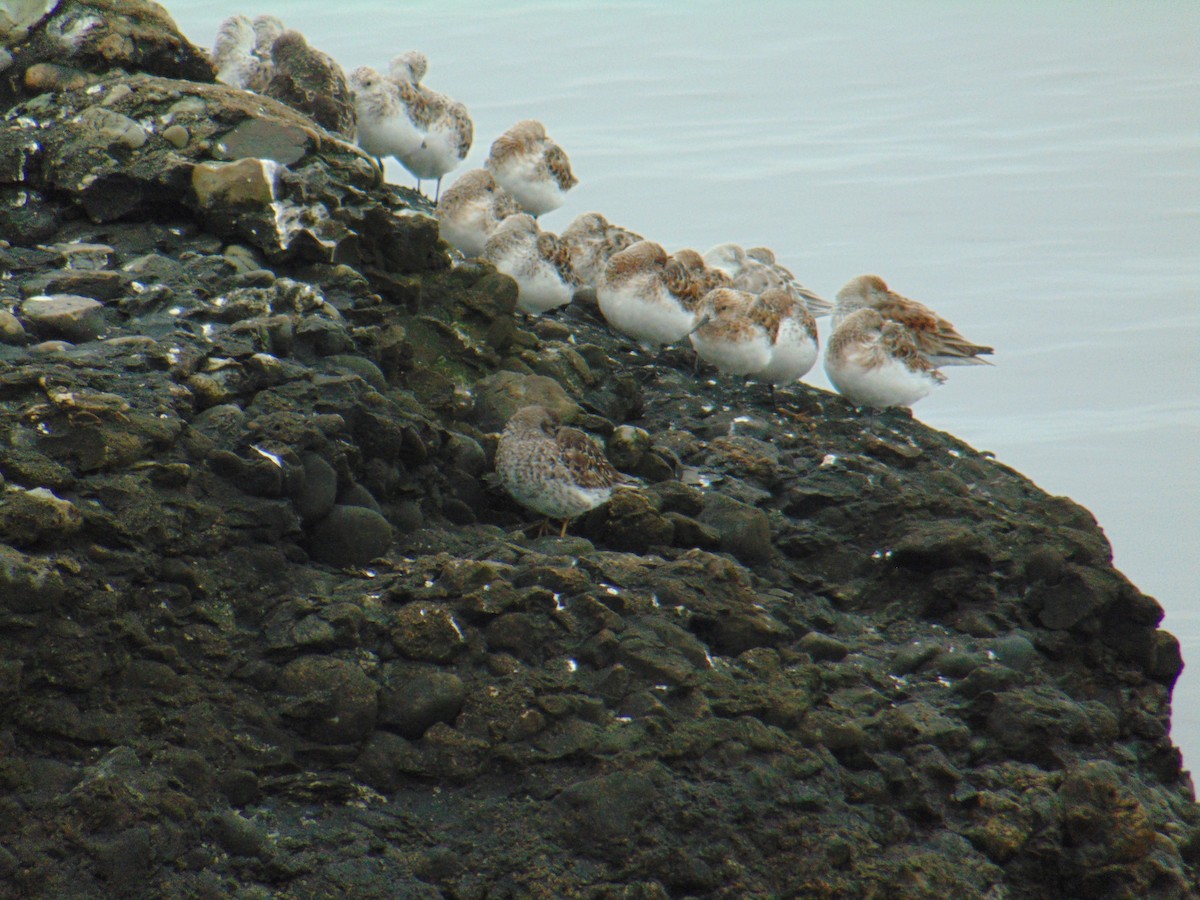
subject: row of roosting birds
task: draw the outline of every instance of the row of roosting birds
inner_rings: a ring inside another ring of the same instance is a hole
[[[536,120],[521,121],[494,140],[483,168],[467,171],[441,196],[441,178],[465,160],[473,140],[473,124],[465,105],[421,83],[429,69],[426,57],[415,50],[395,57],[385,73],[362,65],[346,79],[339,65],[272,16],[234,16],[221,25],[212,51],[220,79],[244,89],[309,98],[304,109],[324,126],[353,139],[382,166],[383,157],[393,157],[421,182],[435,179],[436,214],[442,236],[466,257],[483,257],[517,282],[519,308],[535,316],[569,303],[579,288],[592,287],[601,313],[613,329],[649,348],[689,339],[699,357],[724,372],[780,386],[799,380],[811,370],[820,354],[816,318],[829,315],[834,323],[823,362],[831,383],[856,406],[909,406],[945,380],[941,366],[984,363],[993,348],[969,342],[946,320],[922,304],[891,291],[878,275],[861,275],[847,282],[831,302],[799,283],[770,250],[723,243],[702,254],[690,248],[668,253],[663,247],[590,211],[575,218],[560,236],[541,229],[537,217],[561,206],[576,181],[567,155]]]

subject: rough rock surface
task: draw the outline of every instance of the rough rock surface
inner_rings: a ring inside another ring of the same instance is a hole
[[[498,897],[1197,897],[1200,811],[1169,735],[1170,690],[1183,664],[1157,604],[1112,568],[1109,546],[1089,512],[900,411],[863,418],[834,395],[799,385],[773,409],[765,390],[695,373],[682,350],[649,358],[611,334],[585,302],[535,323],[516,315],[514,282],[482,264],[453,264],[421,197],[374,182],[374,169],[358,151],[277,102],[211,84],[201,58],[149,4],[64,2],[11,52],[48,47],[55,17],[100,11],[78,46],[36,58],[88,73],[87,84],[33,97],[6,71],[11,108],[0,129],[0,688],[0,882],[6,895],[29,897]],[[529,399],[552,404],[601,437],[639,484],[578,522],[566,539],[526,537],[531,518],[488,480],[499,424]],[[155,20],[162,53],[136,42],[141,62],[88,49],[88,34],[129,34]],[[47,322],[43,297],[74,297],[75,323]]]

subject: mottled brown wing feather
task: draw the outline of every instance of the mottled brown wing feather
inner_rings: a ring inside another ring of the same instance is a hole
[[[646,242],[641,244],[634,244],[638,249],[629,248],[614,255],[609,261],[607,269],[607,277],[613,281],[621,281],[629,277],[632,272],[639,271],[649,264],[653,266],[661,266],[666,260],[666,255],[660,246]]]
[[[465,105],[455,101],[450,108],[451,113],[454,118],[456,129],[460,137],[460,146],[457,154],[459,159],[465,159],[473,143],[474,135],[474,129],[473,122]]]
[[[555,441],[562,458],[572,477],[579,486],[587,488],[597,488],[610,487],[623,480],[623,476],[613,468],[596,444],[582,431],[569,427],[563,427],[558,430],[555,436]]]
[[[884,318],[898,322],[910,331],[916,333],[920,332],[935,334],[940,331],[938,317],[932,311],[920,304],[895,294],[889,294],[886,299],[880,301],[876,308]]]
[[[569,284],[579,284],[580,280],[576,272],[572,261],[570,249],[566,242],[550,233],[543,233],[539,236],[538,245],[538,250],[544,261],[556,268],[561,278]]]
[[[428,98],[420,87],[409,82],[395,82],[396,87],[402,102],[406,108],[410,119],[417,125],[427,129],[433,119],[433,107]]]
[[[663,277],[668,290],[675,296],[688,303],[694,304],[698,303],[703,294],[702,283],[689,271],[685,265],[672,257],[666,264]]]
[[[494,140],[491,146],[489,154],[489,160],[499,164],[503,162],[523,149],[523,142],[517,137],[506,132]]]
[[[578,183],[572,172],[569,160],[565,152],[557,144],[551,144],[545,148],[545,163],[562,190],[567,190]]]
[[[887,299],[876,308],[884,317],[904,325],[921,351],[933,355],[970,357],[981,354],[993,353],[993,348],[972,343],[960,334],[950,322],[918,302],[889,291]]]
[[[761,298],[750,306],[749,315],[751,320],[767,331],[773,344],[777,340],[779,329],[782,319],[781,310],[776,308],[771,304],[762,302]]]
[[[912,370],[928,373],[941,383],[947,378],[926,359],[912,333],[900,323],[886,321],[881,332],[881,341],[885,349],[893,356],[904,361]]]

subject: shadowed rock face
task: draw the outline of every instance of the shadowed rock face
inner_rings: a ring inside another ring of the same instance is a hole
[[[21,102],[0,123],[0,768],[7,813],[0,825],[0,881],[25,896],[225,895],[257,890],[300,896],[577,895],[614,896],[1193,896],[1200,856],[1200,814],[1168,732],[1170,690],[1182,666],[1176,639],[1157,629],[1162,609],[1112,568],[1110,549],[1089,512],[899,410],[864,419],[834,395],[797,385],[773,407],[764,388],[728,385],[678,350],[650,359],[612,334],[581,296],[554,320],[517,320],[515,283],[483,264],[451,264],[421,197],[379,184],[363,155],[281,104],[206,82],[180,62],[177,70],[120,76],[89,68],[92,85]],[[566,539],[527,537],[528,515],[489,481],[497,431],[516,407],[539,402],[608,442],[610,459],[642,482],[575,523]],[[106,5],[112,32],[162,17],[147,5]]]

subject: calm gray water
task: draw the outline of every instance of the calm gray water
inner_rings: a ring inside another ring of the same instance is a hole
[[[830,296],[851,276],[875,271],[894,288],[936,308],[973,340],[997,347],[996,368],[949,369],[950,383],[915,409],[918,418],[995,454],[1051,492],[1068,495],[1092,510],[1113,543],[1117,566],[1168,610],[1165,625],[1180,638],[1189,667],[1174,693],[1174,736],[1193,769],[1200,761],[1200,319],[1200,4],[855,2],[818,4],[717,0],[683,3],[496,2],[483,13],[467,2],[270,2],[242,8],[192,0],[165,3],[192,41],[208,47],[221,19],[234,12],[275,13],[345,65],[384,66],[397,51],[421,48],[432,61],[426,83],[467,103],[476,124],[476,143],[465,166],[481,166],[491,140],[519,118],[538,118],[568,151],[581,184],[542,224],[559,231],[578,213],[593,209],[673,249],[730,241],[771,246],[804,283]],[[408,184],[409,175],[393,163],[391,179]]]

